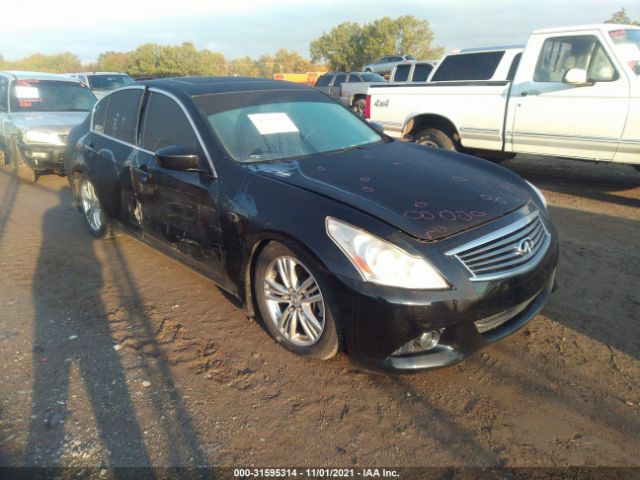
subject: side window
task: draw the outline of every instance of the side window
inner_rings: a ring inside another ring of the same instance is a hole
[[[411,81],[416,82],[425,82],[433,69],[433,66],[430,64],[417,64],[414,69],[413,76]]]
[[[196,152],[201,152],[200,145],[188,119],[182,110],[176,102],[170,98],[162,94],[152,92],[145,110],[142,135],[142,147],[147,150],[154,152],[160,148],[172,145],[185,145],[191,148]]]
[[[493,75],[504,54],[504,50],[494,52],[483,52],[452,55],[445,58],[433,76],[432,81],[453,81],[476,80],[489,80]]]
[[[0,112],[7,112],[8,86],[8,80],[4,77],[0,77]]]
[[[380,64],[387,63],[389,61],[389,57],[382,57],[375,63]]]
[[[515,74],[519,65],[520,60],[522,56],[522,53],[518,53],[514,58],[511,65],[507,76],[507,80],[512,81],[514,80],[515,76]]]
[[[351,74],[348,79],[347,83],[363,82],[360,76],[358,75]]]
[[[328,86],[332,77],[331,75],[321,75],[317,80],[315,86],[318,87],[323,87]]]
[[[338,87],[343,83],[346,78],[346,75],[344,74],[338,74],[340,75],[336,75],[336,76],[333,83],[333,87]]]
[[[93,116],[93,121],[92,128],[95,132],[103,134],[105,133],[105,120],[108,107],[111,97],[106,97],[101,100],[96,104]]]
[[[397,66],[395,71],[393,80],[397,82],[402,82],[407,81],[411,67],[411,65],[407,64],[405,65],[399,65]]]
[[[569,69],[578,68],[588,71],[589,79],[593,81],[612,81],[618,78],[616,70],[595,36],[587,35],[583,36],[558,37],[546,39],[541,49],[534,74],[534,82],[561,82]]]
[[[109,95],[110,100],[106,112],[104,123],[104,134],[130,144],[135,144],[138,116],[143,89],[129,89]]]

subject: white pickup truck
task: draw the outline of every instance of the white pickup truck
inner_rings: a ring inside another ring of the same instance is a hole
[[[519,59],[517,49],[505,49],[497,61],[486,58],[465,63],[460,51],[455,61],[447,61],[449,56],[445,56],[431,74],[429,83],[416,85],[370,85],[366,102],[366,118],[382,124],[388,134],[436,147],[470,152],[490,158],[508,158],[518,153],[528,153],[634,164],[640,169],[640,28],[627,25],[603,24],[533,31]]]

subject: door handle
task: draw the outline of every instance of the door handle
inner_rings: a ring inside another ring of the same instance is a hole
[[[540,91],[536,90],[530,90],[526,91],[522,91],[521,93],[521,96],[525,97],[526,96],[536,96],[540,94]]]
[[[141,195],[151,195],[155,194],[156,189],[155,185],[151,181],[151,174],[148,170],[148,167],[145,165],[141,165],[141,166],[133,168],[133,172],[135,177],[137,181],[135,183],[134,188],[136,192]]]

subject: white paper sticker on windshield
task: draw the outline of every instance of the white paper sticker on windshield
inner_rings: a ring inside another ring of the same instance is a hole
[[[299,130],[287,114],[283,112],[277,113],[269,113],[249,114],[248,117],[261,135],[266,135],[280,133],[298,132]]]
[[[27,86],[15,86],[16,97],[20,99],[40,99],[39,91],[37,87]]]

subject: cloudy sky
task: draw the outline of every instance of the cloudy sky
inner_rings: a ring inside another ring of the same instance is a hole
[[[435,45],[443,46],[448,50],[464,47],[524,43],[530,31],[538,28],[602,22],[621,7],[625,7],[630,18],[640,20],[640,0],[421,0],[238,0],[232,1],[204,0],[179,0],[175,2],[161,2],[157,0],[30,0],[21,2],[6,0],[2,2],[3,20],[0,30],[0,53],[7,59],[13,60],[36,52],[49,53],[72,51],[86,62],[95,60],[99,53],[110,50],[123,51],[130,50],[143,43],[179,44],[183,41],[192,41],[199,47],[221,52],[229,59],[247,55],[254,57],[284,48],[309,56],[308,43],[339,23],[347,21],[365,23],[384,16],[412,15],[429,21],[435,33]]]

